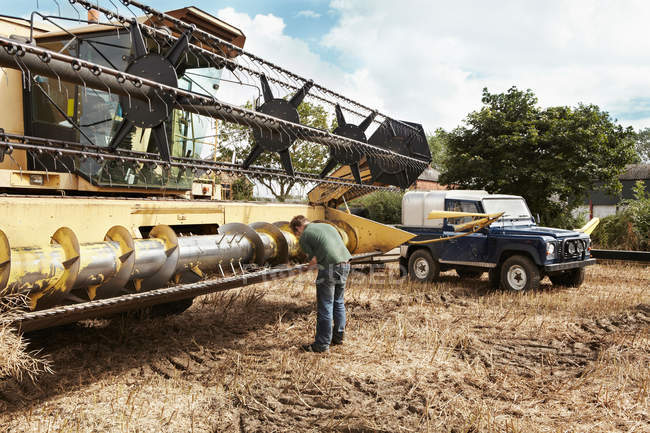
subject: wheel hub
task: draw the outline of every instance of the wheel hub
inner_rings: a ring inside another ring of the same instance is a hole
[[[527,277],[525,269],[519,265],[512,265],[508,270],[507,275],[507,279],[510,287],[516,290],[522,290],[525,288],[527,281]]]
[[[429,273],[429,265],[428,263],[425,259],[421,258],[417,258],[414,264],[414,268],[415,274],[418,279],[426,279]]]

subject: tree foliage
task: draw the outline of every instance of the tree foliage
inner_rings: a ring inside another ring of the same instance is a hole
[[[241,160],[245,159],[252,149],[254,144],[252,129],[248,127],[219,121],[218,134],[219,148],[217,156],[218,160],[231,161],[234,152],[236,159]],[[319,173],[328,158],[329,153],[326,146],[300,140],[297,140],[290,149],[294,170],[309,173]],[[321,129],[329,129],[327,112],[322,106],[304,102],[298,107],[301,124]],[[266,178],[259,178],[260,183],[267,187],[278,201],[284,201],[290,196],[292,188],[301,182],[297,180],[289,178],[274,179]],[[282,168],[278,154],[265,152],[253,164],[273,168]],[[245,108],[252,109],[252,104],[248,103]]]
[[[427,134],[427,140],[431,154],[432,159],[431,164],[432,167],[440,171],[443,167],[444,161],[444,157],[447,147],[447,142],[446,142],[448,135],[443,129],[439,128],[434,131],[434,134]]]
[[[650,163],[650,128],[645,128],[638,131],[636,137],[636,151],[640,161],[646,163]]]
[[[242,200],[249,201],[253,199],[254,186],[253,183],[244,177],[239,177],[233,181],[232,186],[232,196],[233,200]]]
[[[399,192],[385,191],[377,191],[351,201],[349,205],[352,207],[359,207],[367,209],[368,213],[368,218],[374,221],[386,224],[401,224],[401,205],[403,194]]]
[[[513,86],[506,93],[492,94],[484,88],[481,110],[470,113],[465,120],[466,124],[445,135],[447,149],[440,183],[458,185],[459,188],[484,189],[492,193],[514,194],[524,196],[534,214],[539,214],[546,225],[567,226],[572,211],[583,202],[588,191],[598,187],[606,191],[616,193],[622,188],[618,176],[627,164],[635,160],[635,134],[631,128],[624,129],[596,106],[580,104],[576,107],[550,107],[543,109],[537,106],[537,99],[531,90],[522,91]]]
[[[601,222],[592,235],[593,242],[600,247],[617,249],[638,250],[642,250],[646,251],[650,250],[650,193],[646,192],[644,183],[638,180],[633,190],[635,198],[621,201],[622,210],[616,214],[605,217]]]

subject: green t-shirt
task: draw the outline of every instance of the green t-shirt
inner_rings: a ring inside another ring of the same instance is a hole
[[[351,255],[344,244],[340,234],[332,225],[325,223],[309,223],[305,228],[300,238],[299,243],[302,250],[307,256],[310,259],[315,256],[320,267],[349,261]]]

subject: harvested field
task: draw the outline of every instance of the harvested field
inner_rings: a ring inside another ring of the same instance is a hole
[[[35,384],[25,377],[0,379],[0,425],[11,431],[222,432],[324,431],[341,432],[612,432],[650,432],[650,267],[612,264],[589,267],[585,284],[579,289],[553,287],[547,279],[538,292],[521,294],[487,290],[487,280],[460,280],[454,272],[443,273],[441,282],[423,286],[396,279],[396,268],[370,276],[356,273],[351,276],[346,297],[349,321],[344,346],[334,346],[328,354],[300,353],[298,345],[312,340],[315,324],[313,274],[196,299],[191,309],[179,316],[144,321],[128,318],[89,322],[30,334],[30,350],[42,350],[56,373],[41,375]]]

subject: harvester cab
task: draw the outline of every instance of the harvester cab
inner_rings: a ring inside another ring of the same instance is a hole
[[[163,13],[136,0],[107,1],[69,0],[68,15],[32,14],[30,19],[0,16],[0,191],[0,286],[0,297],[21,296],[27,300],[28,311],[15,319],[16,326],[29,330],[161,303],[187,307],[197,295],[287,276],[304,269],[304,258],[286,221],[299,214],[334,225],[352,254],[371,255],[392,249],[414,235],[337,210],[342,202],[375,191],[409,187],[431,160],[423,126],[390,117],[243,49],[246,37],[239,29],[192,6]],[[219,188],[223,176],[292,181],[313,187],[302,203],[271,203],[222,200]],[[216,140],[224,126],[235,127],[250,149],[241,162],[216,156],[225,144]],[[303,101],[322,106],[339,125],[332,131],[304,125],[296,111]],[[327,147],[329,159],[307,171],[296,171],[291,159],[304,143]],[[277,164],[257,165],[263,153],[278,154]],[[248,103],[261,95],[263,101]]]
[[[54,76],[31,74],[23,87],[22,101],[24,105],[22,122],[17,118],[14,125],[8,125],[4,130],[40,138],[100,147],[110,150],[120,149],[158,155],[163,162],[171,162],[171,157],[199,159],[215,153],[216,122],[213,118],[175,108],[168,97],[151,93],[140,99],[135,95],[118,95],[109,89],[88,88],[83,81],[77,83],[64,81],[55,72]],[[193,29],[199,29],[242,49],[246,38],[240,30],[194,7],[167,12],[169,16],[190,22],[193,27],[183,33],[175,32],[165,25],[155,27],[167,32],[168,39],[163,42],[144,30],[152,25],[151,18],[139,18],[124,31],[118,33],[110,23],[94,24],[48,31],[33,27],[25,28],[22,35],[11,34],[14,38],[74,58],[135,75],[189,91],[200,91],[216,97],[223,66],[188,52],[189,36]],[[74,156],[53,157],[37,150],[18,150],[14,156],[26,170],[69,174],[77,181],[98,192],[119,189],[150,195],[157,190],[181,193],[192,190],[192,181],[201,174],[181,167],[152,166],[136,161],[97,160],[90,157],[77,162]],[[237,52],[231,51],[225,56],[229,59],[236,57]],[[214,190],[210,197],[222,198]],[[200,184],[194,191],[203,191]]]

